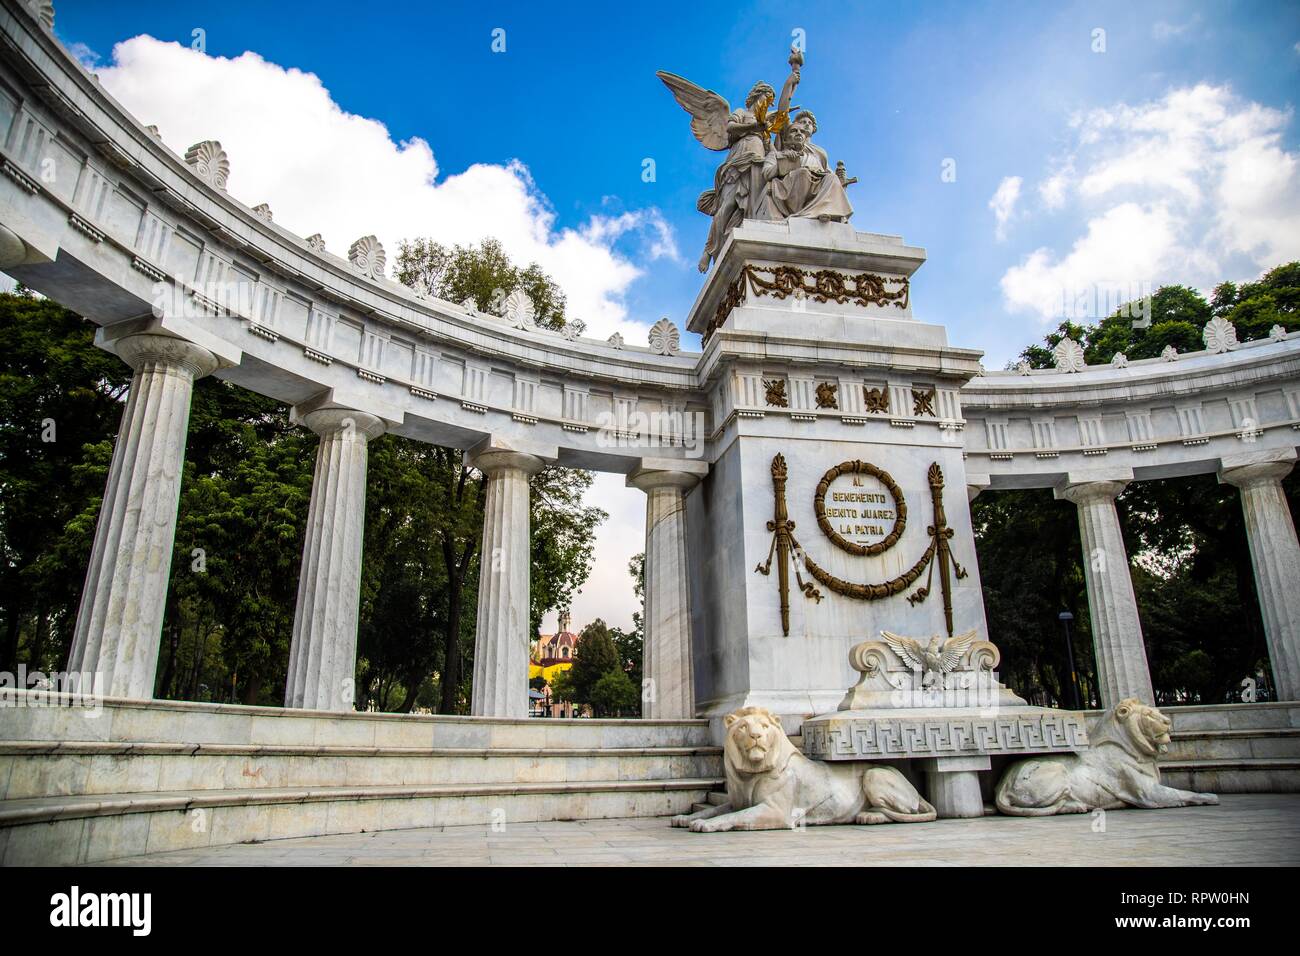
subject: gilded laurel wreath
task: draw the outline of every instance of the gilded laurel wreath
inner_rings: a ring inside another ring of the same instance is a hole
[[[816,488],[813,504],[818,523],[822,531],[835,546],[848,553],[860,556],[872,556],[881,554],[895,545],[906,529],[907,509],[901,489],[889,473],[868,462],[853,460],[836,465],[825,473]],[[892,497],[895,504],[896,516],[891,530],[881,541],[870,544],[859,544],[846,540],[835,531],[826,513],[825,498],[830,486],[837,479],[847,474],[867,475],[880,481]]]

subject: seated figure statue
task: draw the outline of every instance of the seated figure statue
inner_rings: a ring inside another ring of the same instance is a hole
[[[765,158],[762,171],[768,187],[758,213],[758,218],[780,220],[794,217],[846,222],[854,211],[845,192],[845,182],[840,175],[830,169],[826,152],[810,141],[817,128],[816,119],[810,111],[802,111],[796,115],[788,127],[781,131],[779,148],[770,151]]]

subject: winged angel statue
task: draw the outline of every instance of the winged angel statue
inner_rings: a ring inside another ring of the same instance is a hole
[[[824,151],[809,142],[817,124],[811,113],[800,113],[790,122],[790,98],[799,81],[803,55],[796,49],[790,55],[791,72],[784,85],[775,114],[768,115],[776,96],[772,85],[758,81],[746,96],[744,108],[733,110],[725,98],[670,72],[656,72],[682,108],[691,114],[691,131],[699,142],[709,149],[728,152],[726,158],[716,169],[713,187],[700,194],[696,207],[712,219],[707,241],[697,267],[703,274],[716,259],[729,232],[747,218],[783,219],[799,216],[846,221],[853,211],[843,190],[852,181],[845,176],[842,162],[832,174]]]

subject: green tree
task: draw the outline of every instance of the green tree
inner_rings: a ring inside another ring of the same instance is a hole
[[[574,697],[566,698],[582,703],[592,703],[592,691],[595,685],[603,676],[612,671],[623,671],[618,650],[604,621],[598,618],[581,630],[575,651],[573,667],[568,672],[572,681]]]
[[[639,692],[627,674],[621,670],[615,669],[606,673],[598,679],[591,689],[591,702],[595,716],[625,716],[637,710],[639,702]]]
[[[558,331],[566,325],[565,312],[566,299],[562,291],[536,262],[522,269],[513,265],[499,240],[487,238],[479,246],[446,246],[427,237],[401,241],[396,266],[396,276],[399,281],[432,296],[459,304],[472,297],[482,311],[500,310],[506,296],[521,288],[533,302],[536,320],[540,326]],[[582,322],[576,322],[580,334],[583,328]]]
[[[493,556],[479,556],[486,485],[479,471],[464,466],[460,450],[436,448],[428,452],[431,468],[428,505],[433,511],[427,529],[438,550],[434,556],[441,564],[445,595],[443,599],[440,682],[441,712],[463,712],[469,699],[467,656],[471,650],[475,616],[474,598],[481,560],[491,561]],[[583,505],[582,499],[593,478],[586,472],[550,466],[530,482],[530,632],[536,634],[546,612],[567,605],[590,572],[596,526],[607,517],[606,512]],[[395,272],[399,281],[434,296],[458,303],[472,296],[484,309],[497,297],[521,288],[532,300],[539,324],[556,330],[564,326],[564,292],[534,263],[521,270],[512,264],[498,240],[486,239],[478,246],[446,246],[426,238],[402,242]],[[409,700],[415,674],[424,667],[417,661],[405,680]]]
[[[89,560],[95,515],[103,491],[114,436],[132,371],[116,357],[93,346],[94,328],[72,312],[20,289],[14,294],[0,294],[0,527],[0,611],[4,619],[0,640],[0,668],[12,671],[21,658],[35,668],[63,667],[75,623],[76,609]]]
[[[1238,493],[1209,476],[1135,482],[1118,500],[1155,693],[1159,703],[1216,702],[1236,699],[1242,678],[1268,671],[1268,658]],[[1063,648],[1055,613],[1070,609],[1077,619],[1076,652],[1082,672],[1092,681],[1089,627],[1073,509],[1039,492],[1003,492],[981,495],[972,505],[990,629],[1003,650],[1003,672],[1022,693],[1046,692],[1047,697],[1062,701]],[[1208,302],[1195,290],[1179,286],[1160,287],[1146,302],[1128,304],[1094,325],[1063,324],[1039,345],[1031,345],[1021,354],[1033,367],[1051,368],[1051,348],[1067,333],[1082,344],[1089,364],[1104,364],[1120,351],[1130,359],[1155,358],[1169,344],[1181,351],[1200,350],[1202,326],[1214,315],[1232,321],[1242,342],[1265,337],[1276,324],[1291,332],[1300,327],[1300,262],[1277,266],[1252,283],[1220,283]],[[1294,474],[1283,482],[1294,513],[1300,481]],[[1144,311],[1152,320],[1147,328],[1133,323]]]

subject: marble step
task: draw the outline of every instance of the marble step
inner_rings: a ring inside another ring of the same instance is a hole
[[[698,812],[707,809],[712,806],[720,806],[728,802],[724,783],[723,786],[707,795],[706,801],[694,804],[691,809],[692,812]]]
[[[1261,758],[1289,758],[1300,759],[1300,728],[1258,728],[1250,729],[1176,731],[1171,734],[1171,743],[1167,754],[1161,761]]]
[[[263,840],[384,830],[481,824],[506,829],[512,824],[538,821],[663,816],[684,812],[723,783],[719,778],[678,778],[662,780],[347,787],[190,790],[47,797],[0,802],[0,865],[72,865],[141,854]]]
[[[1300,758],[1233,758],[1229,759],[1173,759],[1160,761],[1161,782],[1172,787],[1200,792],[1227,793],[1269,793],[1300,792]]]
[[[96,795],[120,792],[361,786],[586,782],[608,780],[627,781],[714,777],[722,773],[722,751],[714,747],[630,747],[618,748],[548,747],[436,748],[315,745],[185,744],[170,742],[52,741],[0,741],[0,801],[64,795]]]
[[[0,688],[0,741],[82,741],[267,745],[456,748],[547,748],[696,747],[713,745],[707,720],[574,719],[500,718],[358,712],[333,712],[273,707],[173,701],[83,697]]]

